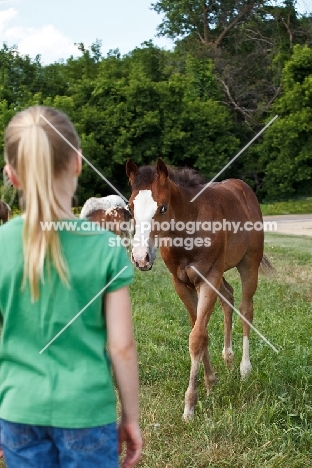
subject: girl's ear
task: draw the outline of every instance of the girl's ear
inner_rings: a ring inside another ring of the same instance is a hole
[[[7,164],[6,164],[4,168],[5,171],[12,185],[18,189],[20,188],[20,182],[18,177],[15,171],[11,165]]]

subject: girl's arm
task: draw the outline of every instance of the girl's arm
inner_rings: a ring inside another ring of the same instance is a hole
[[[126,454],[121,468],[130,468],[134,466],[140,457],[142,446],[142,440],[139,425],[139,384],[136,346],[134,341],[132,325],[131,306],[128,288],[124,287],[116,291],[106,294],[105,299],[106,322],[108,337],[108,350],[111,360],[121,403],[122,411],[121,420],[119,426],[119,450],[120,453],[124,442],[126,445]]]

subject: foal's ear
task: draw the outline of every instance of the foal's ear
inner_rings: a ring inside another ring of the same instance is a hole
[[[131,184],[133,183],[135,176],[138,170],[138,168],[134,162],[133,163],[132,159],[128,159],[126,163],[126,173],[128,177]]]
[[[164,185],[168,177],[168,170],[166,165],[161,158],[158,158],[156,168],[157,176],[159,179],[162,186]]]

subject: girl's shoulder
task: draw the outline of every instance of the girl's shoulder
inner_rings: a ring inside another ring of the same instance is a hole
[[[104,229],[96,223],[85,219],[76,219],[74,220],[63,220],[61,229],[59,232],[64,245],[76,246],[77,249],[82,248],[89,248],[93,250],[93,255],[97,252],[103,252],[103,249],[108,254],[112,249],[107,250],[106,247],[117,247],[122,245],[121,238],[111,231]]]
[[[19,231],[22,229],[23,225],[23,221],[22,217],[19,215],[12,218],[4,224],[0,225],[0,236],[8,236],[12,234],[14,232]]]
[[[20,216],[16,216],[4,224],[0,226],[0,271],[6,265],[14,264],[16,257],[22,255],[23,224],[23,220]]]
[[[86,237],[92,239],[96,239],[100,236],[108,239],[108,238],[116,236],[114,233],[104,228],[96,222],[93,222],[87,219],[79,218],[73,219],[61,220],[56,223],[57,225],[61,225],[61,229],[58,230],[67,234],[72,233],[76,235],[78,234],[82,237]]]

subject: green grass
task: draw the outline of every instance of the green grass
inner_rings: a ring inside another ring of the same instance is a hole
[[[271,215],[294,214],[308,214],[312,213],[312,198],[308,198],[304,200],[293,200],[280,202],[276,202],[264,204],[260,205],[263,216]],[[73,207],[73,213],[79,216],[82,207]],[[15,206],[12,210],[13,215],[17,215],[22,212],[17,208]]]
[[[311,440],[312,405],[311,398],[312,363],[311,342],[311,308],[312,304],[311,239],[272,235],[266,235],[266,251],[278,272],[273,279],[261,277],[255,299],[255,314],[254,325],[280,350],[278,355],[253,332],[251,339],[251,361],[254,368],[249,379],[242,382],[239,375],[239,363],[242,351],[242,332],[239,318],[235,315],[233,336],[236,355],[234,371],[225,369],[221,355],[223,344],[223,320],[221,309],[218,305],[209,323],[210,352],[218,383],[208,398],[204,387],[202,370],[199,379],[199,400],[193,422],[186,424],[181,420],[184,396],[188,381],[190,364],[188,349],[188,338],[190,327],[187,313],[172,287],[169,273],[159,257],[151,272],[136,272],[134,283],[131,288],[135,331],[139,354],[141,391],[141,425],[145,443],[142,459],[138,466],[142,468],[204,468],[213,467],[246,468],[279,467],[296,468],[309,466],[312,457]],[[239,304],[240,290],[238,276],[234,271],[227,274],[227,278],[235,288],[236,304]]]
[[[265,204],[261,204],[261,211],[264,216],[271,215],[295,214],[308,214],[312,213],[312,198],[308,198],[304,200],[293,200],[289,201],[277,202]]]
[[[251,333],[251,359],[253,370],[248,380],[241,382],[239,374],[239,364],[242,352],[242,332],[239,318],[234,314],[234,334],[235,366],[232,372],[225,368],[221,355],[223,344],[223,319],[221,309],[218,304],[209,322],[210,354],[218,382],[208,398],[205,392],[202,369],[199,378],[199,398],[193,422],[185,424],[182,420],[184,393],[188,383],[190,364],[188,348],[189,322],[186,310],[173,290],[170,275],[159,257],[150,273],[136,271],[134,283],[131,287],[135,334],[138,346],[140,376],[141,426],[144,439],[144,446],[142,458],[138,466],[146,468],[308,468],[312,458],[311,438],[312,414],[312,362],[311,339],[312,299],[311,281],[312,242],[311,238],[266,234],[265,246],[266,252],[277,270],[276,276],[272,278],[260,277],[259,286],[254,298],[255,310],[254,324],[279,350],[278,355],[262,341],[255,333]],[[235,289],[236,306],[239,302],[240,290],[238,276],[234,270],[225,275]]]

